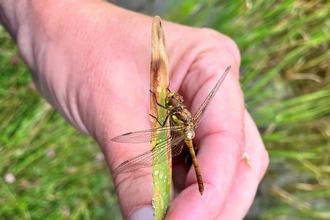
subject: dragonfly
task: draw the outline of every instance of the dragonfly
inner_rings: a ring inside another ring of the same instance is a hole
[[[195,171],[198,184],[198,188],[201,195],[204,193],[204,186],[201,173],[198,164],[194,148],[193,139],[196,136],[194,131],[198,126],[202,117],[211,101],[217,92],[229,71],[231,67],[230,65],[224,72],[214,87],[205,99],[193,117],[183,104],[184,101],[182,96],[177,93],[172,92],[168,89],[168,93],[165,100],[165,106],[158,103],[156,104],[168,110],[168,114],[162,124],[156,117],[151,115],[152,117],[156,118],[161,127],[157,128],[132,132],[126,133],[111,139],[111,140],[116,142],[137,144],[142,143],[151,142],[155,132],[164,132],[169,131],[167,136],[160,140],[156,140],[157,144],[152,149],[127,160],[122,163],[113,171],[113,176],[122,173],[130,172],[137,169],[149,167],[160,163],[166,160],[169,151],[171,151],[172,158],[178,155],[182,152],[184,142],[189,150]],[[169,119],[170,117],[170,126],[165,126],[165,122]]]

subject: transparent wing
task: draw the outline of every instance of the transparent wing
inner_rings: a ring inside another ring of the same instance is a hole
[[[194,125],[194,129],[197,128],[198,125],[202,117],[205,112],[206,109],[210,102],[213,98],[220,87],[225,78],[229,71],[231,67],[232,66],[229,66],[222,75],[212,90],[201,105],[194,116],[192,120]]]
[[[118,175],[116,174],[128,172],[138,169],[152,166],[153,165],[159,164],[167,159],[167,156],[170,151],[172,151],[172,157],[176,156],[181,153],[183,146],[184,135],[179,133],[176,133],[176,134],[163,141],[159,143],[152,149],[132,158],[128,160],[127,160],[121,164],[113,171],[113,175]],[[167,147],[167,145],[169,145],[172,147]]]
[[[176,129],[175,130],[171,130],[171,135],[172,139],[171,144],[172,151],[171,153],[172,157],[174,157],[178,155],[182,152],[184,141],[185,134],[184,133],[182,130],[179,130],[179,131]],[[170,126],[174,128],[175,128],[177,127],[173,121],[171,119],[170,122]]]
[[[165,139],[164,141],[171,138],[172,133],[175,132],[184,133],[184,126],[167,126],[165,127],[157,128],[139,131],[133,132],[129,132],[116,137],[111,139],[112,141],[126,143],[131,143],[135,144],[142,143],[150,142],[152,138],[152,135],[155,131],[156,133],[163,132],[170,133]],[[159,140],[157,141],[161,141],[163,140]],[[171,132],[166,132],[169,131]]]

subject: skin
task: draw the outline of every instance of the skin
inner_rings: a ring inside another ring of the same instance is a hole
[[[120,163],[149,149],[149,144],[134,145],[111,142],[111,138],[127,132],[141,130],[149,128],[149,77],[151,42],[151,28],[152,18],[119,8],[108,3],[97,0],[61,0],[57,1],[45,0],[1,0],[0,4],[2,12],[1,21],[18,45],[21,54],[32,73],[33,80],[41,95],[57,109],[67,121],[79,130],[95,138],[105,155],[110,170],[115,169]],[[187,169],[178,156],[173,166],[174,186],[179,193],[173,200],[167,212],[167,219],[243,219],[253,200],[258,185],[268,166],[268,155],[265,149],[256,126],[244,107],[243,95],[238,80],[240,57],[238,48],[231,39],[210,29],[193,28],[163,21],[169,60],[171,90],[179,92],[185,99],[185,104],[193,115],[228,65],[233,67],[205,113],[197,131],[194,141],[199,149],[197,158],[203,177],[205,189],[203,196],[199,194],[193,168]],[[134,218],[137,213],[151,212],[150,203],[153,196],[151,173],[151,167],[118,175],[114,180],[124,219]],[[249,168],[241,158],[245,151],[249,154],[253,167]]]

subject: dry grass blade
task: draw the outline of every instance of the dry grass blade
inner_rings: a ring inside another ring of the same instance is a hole
[[[160,122],[164,121],[167,115],[167,110],[157,105],[158,103],[165,107],[165,100],[167,93],[167,88],[169,84],[168,67],[168,62],[166,50],[165,39],[162,27],[160,16],[155,16],[152,25],[152,49],[150,73],[150,114],[158,118]],[[171,179],[171,155],[167,155],[167,160],[164,162],[153,166],[154,197],[155,219],[163,219],[170,201]],[[163,140],[170,135],[165,132],[156,132],[151,136],[153,136],[152,140]],[[161,127],[157,120],[151,117],[151,128],[157,128]],[[155,141],[152,141],[152,148],[159,142]],[[168,120],[164,126],[169,126]],[[167,146],[168,148],[172,146]],[[154,159],[156,159],[156,154]]]

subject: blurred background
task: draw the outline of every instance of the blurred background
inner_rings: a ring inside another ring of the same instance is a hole
[[[289,0],[285,1],[273,0],[264,1],[260,0],[206,0],[192,1],[168,0],[122,1],[118,0],[112,3],[151,15],[160,14],[163,19],[191,26],[212,28],[229,36],[235,40],[241,50],[242,60],[240,81],[244,92],[247,107],[258,126],[270,156],[270,165],[267,173],[259,188],[254,202],[245,220],[272,219],[330,219],[330,66],[330,1],[312,0]],[[39,96],[32,83],[28,70],[20,59],[16,47],[2,27],[0,27],[0,212],[0,219],[110,219],[122,219],[110,175],[98,146],[92,139],[76,131],[61,118],[57,112]]]

